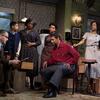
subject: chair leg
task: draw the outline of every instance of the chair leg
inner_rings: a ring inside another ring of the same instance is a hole
[[[73,87],[72,94],[76,93],[74,92],[77,91],[77,77],[73,76]]]
[[[74,80],[75,84],[75,90],[77,93],[78,82],[78,78],[77,78]]]
[[[73,85],[72,96],[74,94],[75,88],[75,81],[73,77]]]

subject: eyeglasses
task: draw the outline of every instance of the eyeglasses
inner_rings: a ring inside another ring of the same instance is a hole
[[[4,35],[1,36],[3,36],[8,39],[8,36]]]

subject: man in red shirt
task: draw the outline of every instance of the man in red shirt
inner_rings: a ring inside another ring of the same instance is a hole
[[[44,62],[43,65],[43,71],[42,69],[41,74],[46,81],[49,81],[50,85],[49,83],[50,87],[50,91],[47,92],[43,97],[45,98],[56,97],[58,88],[61,80],[63,76],[67,75],[69,73],[73,73],[75,69],[75,64],[77,64],[79,58],[79,54],[73,47],[62,41],[60,39],[59,35],[55,34],[52,34],[51,37],[51,41],[55,46],[53,50],[51,52],[51,58]]]

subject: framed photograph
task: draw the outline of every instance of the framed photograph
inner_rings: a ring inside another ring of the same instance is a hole
[[[79,27],[72,27],[71,34],[72,32],[72,39],[81,39],[81,28]]]

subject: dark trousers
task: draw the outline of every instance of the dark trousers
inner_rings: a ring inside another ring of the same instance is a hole
[[[3,89],[8,89],[12,87],[13,87],[13,82],[11,78],[12,76],[12,65],[6,64],[4,64],[3,68],[4,78]]]
[[[67,66],[67,64],[63,63],[56,63],[58,64],[51,65],[46,68],[42,70],[41,69],[41,74],[46,81],[48,81],[58,88],[59,88],[59,85],[62,78],[63,77],[68,74],[71,73],[73,73],[75,70],[75,65],[73,64],[69,66],[71,67],[70,70]]]

